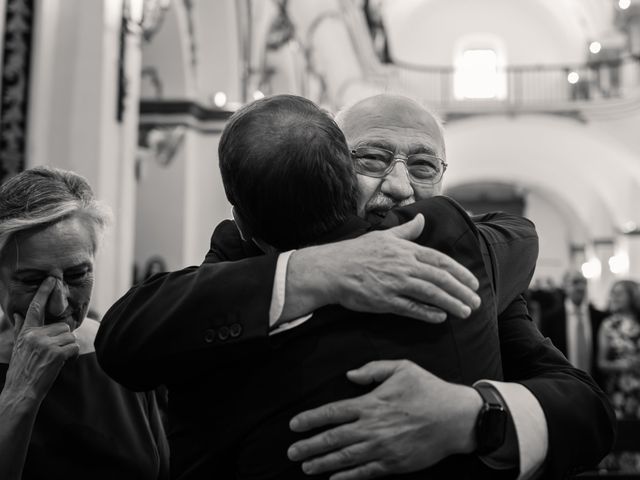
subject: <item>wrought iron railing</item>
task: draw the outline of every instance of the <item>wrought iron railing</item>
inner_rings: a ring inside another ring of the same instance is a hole
[[[495,95],[487,98],[473,98],[465,97],[461,82],[465,81],[462,76],[469,73],[450,67],[424,67],[397,62],[388,66],[388,73],[391,78],[387,79],[387,83],[392,81],[399,90],[410,92],[428,103],[439,105],[444,109],[469,108],[494,108],[499,107],[509,109],[537,108],[544,109],[561,106],[565,108],[577,107],[588,102],[599,102],[611,100],[640,100],[640,56],[628,56],[624,58],[590,64],[558,66],[541,65],[531,66],[512,66],[496,70],[492,79],[495,83]]]

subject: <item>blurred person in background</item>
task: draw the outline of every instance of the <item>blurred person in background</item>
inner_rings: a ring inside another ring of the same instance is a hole
[[[567,358],[574,366],[589,373],[599,382],[601,381],[596,363],[597,353],[597,344],[596,337],[601,323],[606,314],[596,308],[589,302],[588,295],[587,281],[580,271],[570,270],[563,277],[563,298],[556,309],[541,317],[541,333],[550,338],[553,343]]]
[[[630,280],[620,280],[613,284],[610,292],[609,305],[611,315],[603,321],[598,334],[598,342],[599,348],[597,361],[604,380],[605,390],[611,401],[618,419],[640,419],[640,287],[637,282]]]
[[[604,320],[598,333],[598,342],[599,348],[597,362],[602,375],[606,393],[609,397],[618,420],[627,421],[640,421],[640,284],[631,280],[621,280],[614,283],[610,291],[609,304],[611,315]],[[600,467],[611,471],[640,472],[640,443],[631,452],[624,447],[610,454],[601,462]],[[637,429],[632,436],[637,437]],[[634,431],[627,428],[628,433]]]
[[[56,169],[34,168],[16,175],[0,187],[0,303],[3,313],[0,323],[0,476],[2,480],[57,478],[69,479],[144,480],[168,478],[168,447],[155,398],[152,394],[130,392],[108,377],[97,364],[94,345],[98,322],[87,317],[93,284],[94,259],[101,235],[109,217],[104,207],[94,199],[93,192],[85,179],[74,173]]]

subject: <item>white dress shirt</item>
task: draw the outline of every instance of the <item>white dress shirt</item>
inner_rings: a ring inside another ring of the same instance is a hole
[[[592,335],[593,335],[588,306],[588,302],[584,302],[578,306],[568,299],[565,300],[566,322],[567,356],[569,361],[576,367],[590,373],[592,353]],[[586,351],[584,358],[580,358],[578,342],[583,342],[583,347]],[[581,333],[583,334],[583,339],[579,338]],[[579,329],[579,324],[582,324],[582,329]]]

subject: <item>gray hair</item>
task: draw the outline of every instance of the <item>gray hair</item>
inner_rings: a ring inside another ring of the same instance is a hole
[[[92,189],[85,178],[73,172],[49,167],[36,167],[24,171],[12,177],[0,186],[0,255],[9,240],[20,232],[53,224],[75,215],[81,216],[91,228],[94,252],[97,248],[100,236],[111,219],[110,209],[95,199]]]

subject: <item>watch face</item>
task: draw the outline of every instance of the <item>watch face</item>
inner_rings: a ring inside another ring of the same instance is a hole
[[[506,432],[506,412],[502,405],[485,403],[478,420],[477,430],[478,454],[487,454],[497,449],[504,443]]]

